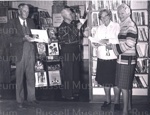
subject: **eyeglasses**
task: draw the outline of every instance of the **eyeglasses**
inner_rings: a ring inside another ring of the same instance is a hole
[[[100,18],[103,19],[107,18],[107,16],[109,16],[108,14]]]

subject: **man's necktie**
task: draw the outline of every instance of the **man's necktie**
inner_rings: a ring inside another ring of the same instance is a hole
[[[24,20],[23,23],[23,27],[26,27],[25,22]]]

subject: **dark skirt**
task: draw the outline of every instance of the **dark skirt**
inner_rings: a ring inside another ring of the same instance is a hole
[[[134,63],[134,65],[130,65],[120,64],[117,63],[116,74],[116,79],[115,83],[119,88],[124,89],[129,89],[127,90],[132,89],[134,76],[135,71],[135,67],[136,67]]]
[[[99,84],[106,87],[113,87],[115,84],[116,68],[116,62],[115,58],[114,60],[104,60],[98,59],[97,62],[97,67],[96,76],[96,80],[98,83]]]

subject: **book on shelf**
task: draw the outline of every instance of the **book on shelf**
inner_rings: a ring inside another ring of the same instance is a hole
[[[141,10],[143,11],[132,11],[132,18],[134,22],[138,25],[148,25],[148,21],[147,18],[148,14],[146,10]]]
[[[43,61],[37,60],[35,64],[35,71],[44,71],[44,66],[42,62]]]
[[[59,55],[59,49],[58,42],[55,42],[48,44],[48,53],[49,57],[51,55]]]
[[[120,23],[120,22],[117,12],[112,12],[112,18],[113,22]]]
[[[133,80],[133,87],[136,88],[147,88],[147,84],[143,76],[135,76]]]
[[[148,66],[147,59],[143,59],[141,60],[137,60],[136,69],[135,67],[136,73],[147,73],[148,71]]]
[[[147,43],[148,39],[148,30],[147,32],[148,28],[142,27],[138,27],[138,33],[139,37],[138,35],[138,41],[146,41]]]
[[[35,72],[35,87],[41,87],[48,86],[47,81],[47,76],[45,71],[41,71],[39,72]]]
[[[107,0],[92,0],[92,10],[99,10],[103,8],[114,10],[116,10],[118,6],[122,4],[123,3],[128,4],[126,5],[131,6],[131,0],[114,0],[116,1],[110,0],[105,1]]]
[[[49,81],[49,85],[52,86],[61,85],[61,82],[60,71],[58,70],[54,71],[48,71]]]
[[[13,19],[18,17],[18,10],[8,10],[8,20]]]
[[[99,21],[99,17],[98,19],[99,15],[98,17],[99,12],[92,12],[92,26],[96,26],[100,25]]]
[[[140,79],[139,80],[139,76],[136,76],[135,79],[136,79],[138,88],[144,88],[144,87]]]
[[[48,72],[49,71],[51,71],[60,70],[61,68],[60,64],[52,64],[54,65],[50,64],[52,65],[47,65]]]
[[[148,86],[143,76],[139,76],[139,78],[144,88],[146,88]]]
[[[139,43],[136,45],[137,53],[138,57],[147,57],[148,55],[148,43],[146,42],[144,43]]]
[[[45,43],[36,43],[39,56],[40,55],[46,55],[46,48]]]

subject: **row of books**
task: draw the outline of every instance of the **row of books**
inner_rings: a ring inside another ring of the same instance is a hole
[[[48,12],[46,11],[39,11],[39,16],[45,18],[50,18],[50,16]]]
[[[8,10],[8,20],[13,19],[18,17],[18,10]]]
[[[43,71],[35,72],[35,87],[41,87],[52,86],[61,85],[61,82],[60,71],[58,70],[54,71],[48,71],[48,75],[47,76],[46,71]]]
[[[138,41],[146,41],[147,43],[148,39],[148,28],[146,27],[147,28],[143,27],[138,27]]]
[[[43,25],[48,25],[52,24],[52,19],[47,11],[39,11],[39,19],[41,27]]]
[[[114,10],[116,10],[118,6],[122,4],[122,3],[126,3],[129,7],[131,4],[131,0],[92,0],[92,3],[88,2],[86,4],[86,9],[88,12],[89,5],[92,4],[92,10],[94,11],[95,10],[99,10],[103,8]]]
[[[35,64],[35,71],[37,72],[41,71],[45,71],[44,65],[42,61],[41,60],[37,60]],[[60,63],[58,64],[59,63],[55,64],[47,64],[47,70],[50,71],[54,71],[62,69],[61,68]]]
[[[58,5],[63,5],[63,6],[67,5],[67,1],[53,1],[53,5],[60,6]]]
[[[48,44],[48,56],[55,55],[59,55],[59,51],[58,44],[57,42],[53,43]],[[46,47],[45,43],[36,43],[37,45],[38,54],[42,55],[46,55]]]
[[[137,53],[138,57],[148,57],[148,49],[149,47],[147,42],[143,43],[139,43],[136,45]]]
[[[136,11],[135,13],[135,10],[132,14],[132,18],[134,22],[138,25],[148,25],[147,15],[148,17],[147,12],[147,11],[138,12]],[[98,17],[99,17],[99,13],[97,10],[96,12],[92,12],[92,26],[97,26],[101,24],[101,23]],[[115,12],[112,12],[112,21],[119,23],[120,23],[119,16],[118,18],[117,12],[113,11]],[[141,32],[144,34],[146,33],[144,33],[143,32],[145,32],[144,28],[140,28],[140,32]],[[144,38],[147,39],[147,36]]]
[[[137,60],[136,68],[135,69],[135,73],[148,73],[149,71],[148,64],[148,60],[146,59],[139,59],[141,60]]]
[[[46,18],[40,17],[40,24],[43,25],[48,25],[52,24],[52,18]]]
[[[147,19],[148,15],[146,10],[144,11],[140,11],[136,12],[138,11],[134,12],[136,11],[132,12],[132,18],[134,22],[138,25],[148,25],[148,20]]]
[[[146,81],[143,76],[135,76],[133,82],[133,87],[136,88],[147,88],[148,87],[148,83],[147,85]]]

